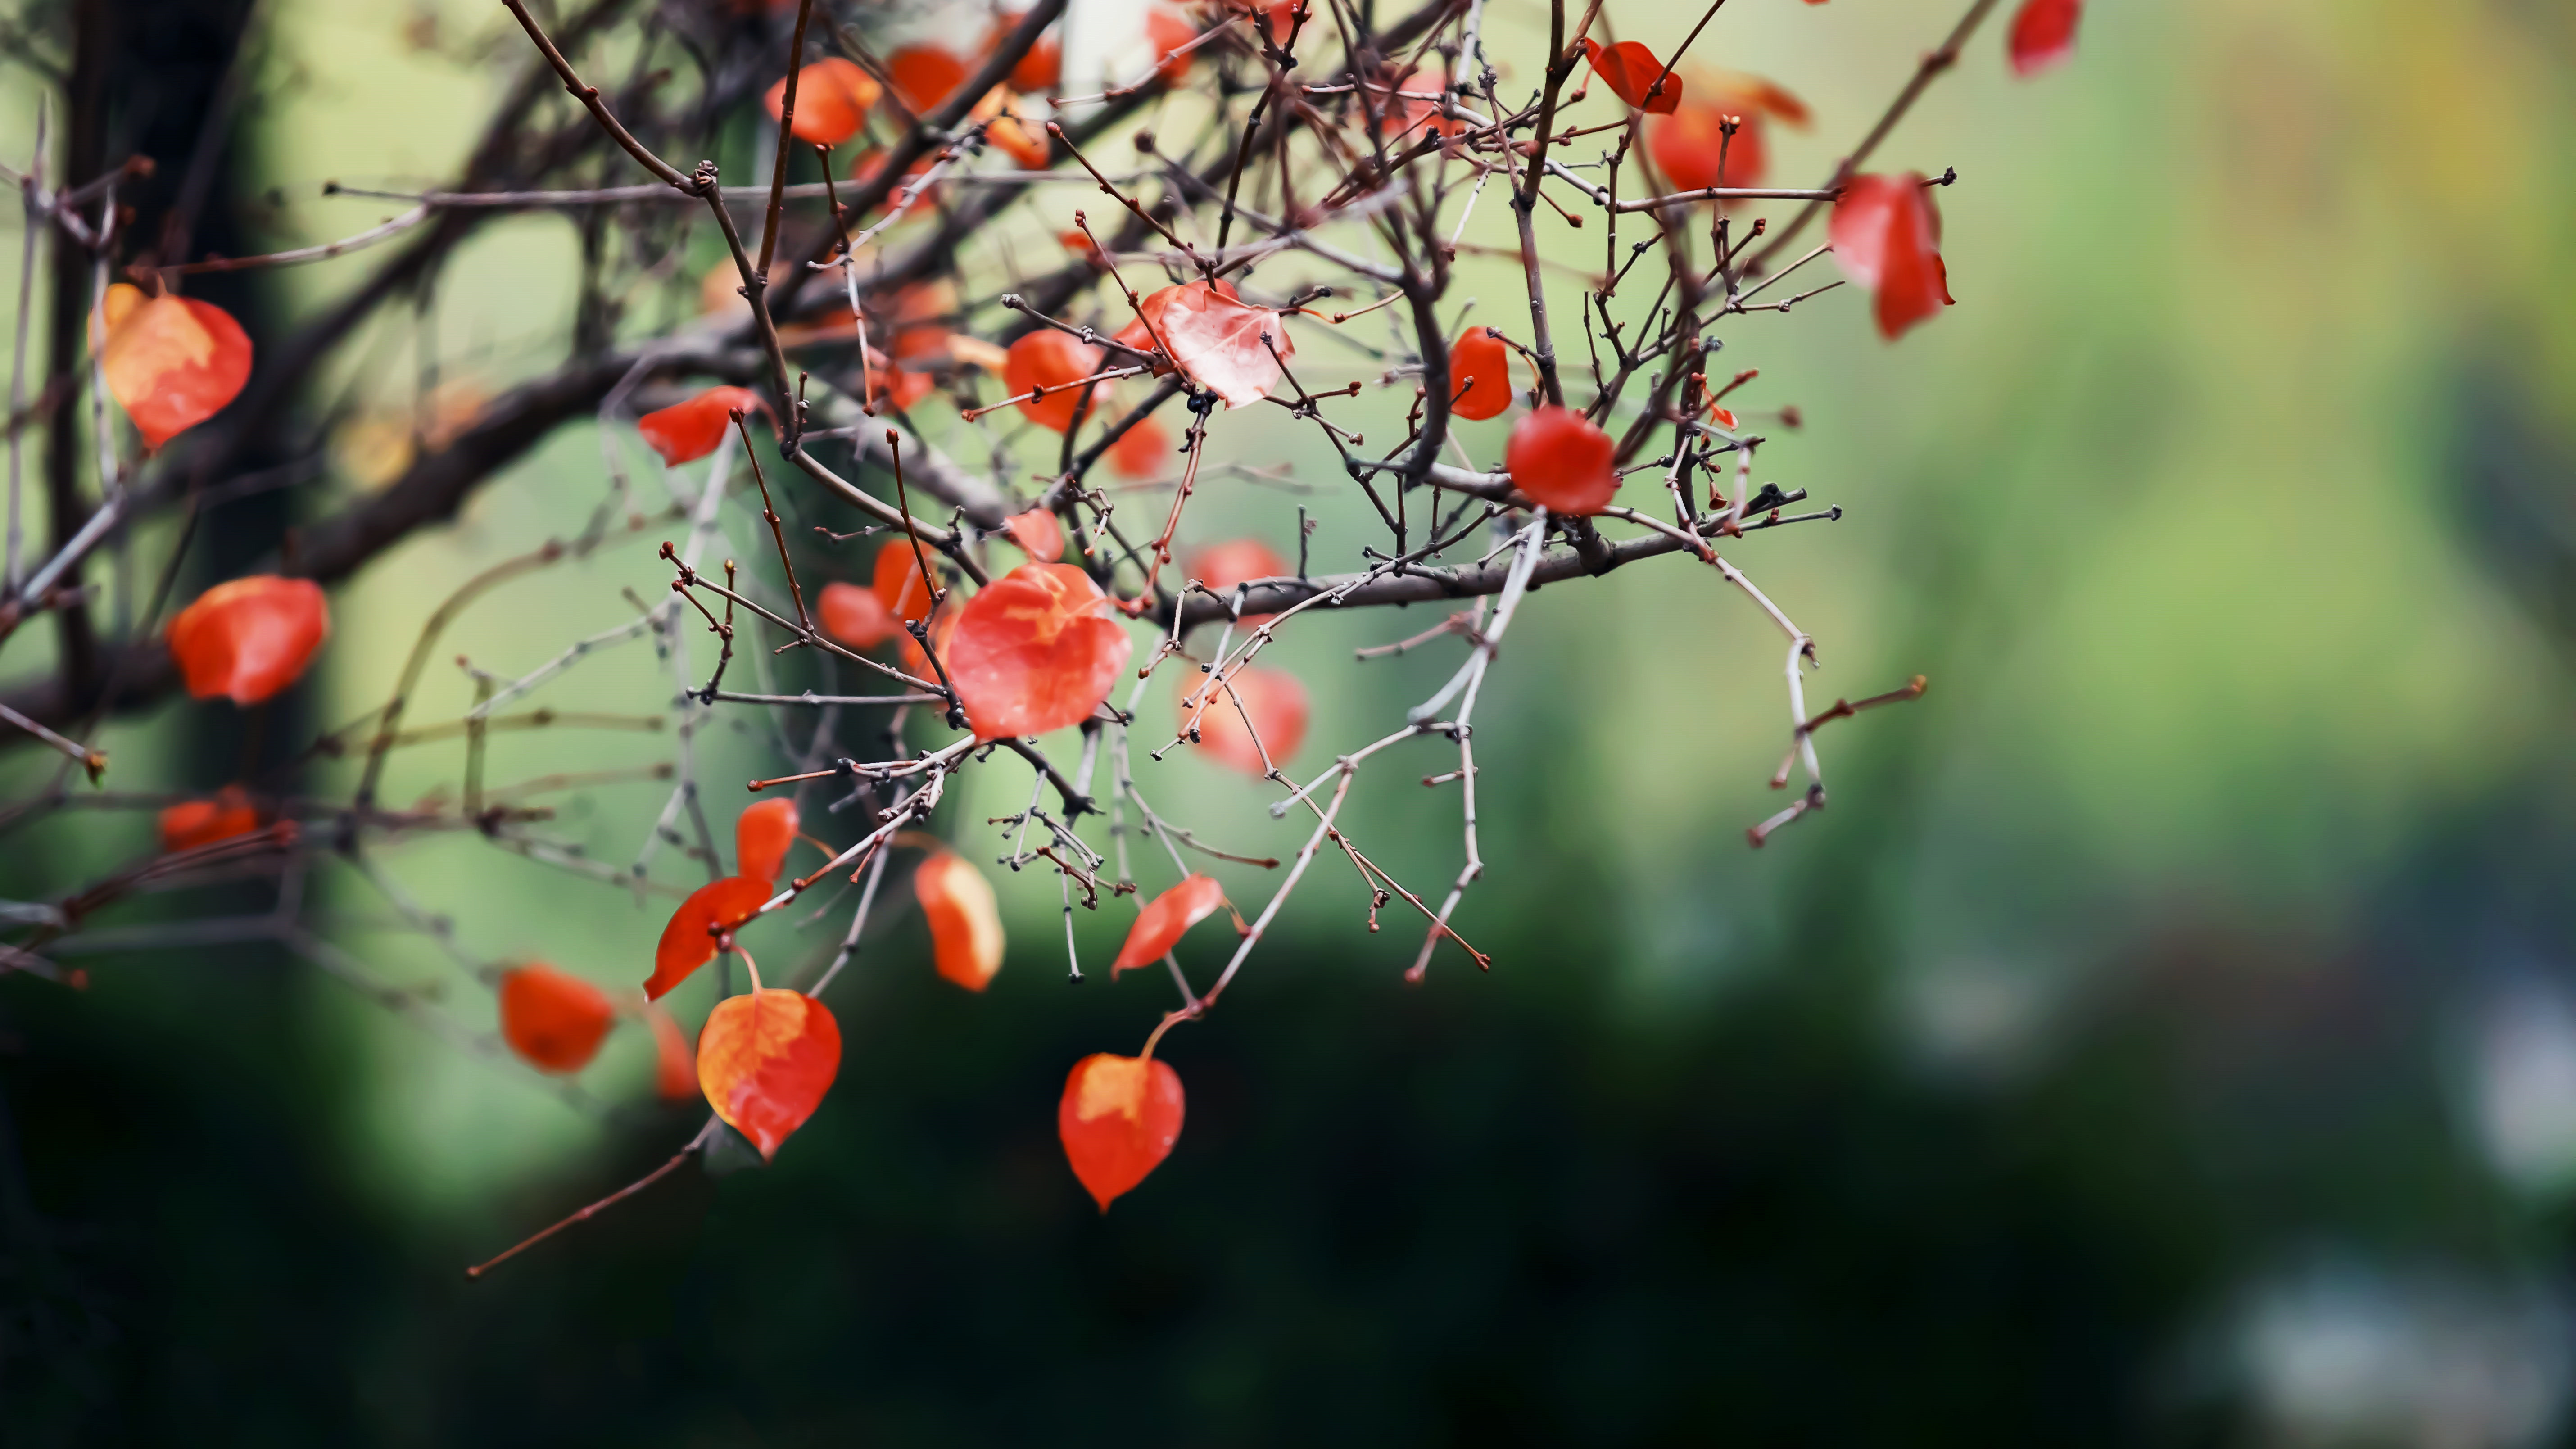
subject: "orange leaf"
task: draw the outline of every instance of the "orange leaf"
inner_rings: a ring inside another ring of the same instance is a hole
[[[1614,466],[1616,444],[1606,432],[1573,410],[1548,404],[1523,416],[1515,425],[1507,443],[1506,468],[1517,489],[1560,515],[1592,515],[1610,504],[1619,482]]]
[[[183,672],[190,695],[200,699],[226,695],[240,705],[255,704],[276,695],[299,678],[330,631],[328,607],[320,587],[308,579],[255,575],[215,585],[173,617],[166,633],[169,650]]]
[[[1213,877],[1195,873],[1159,895],[1141,911],[1112,967],[1113,978],[1125,970],[1147,965],[1171,951],[1182,935],[1192,926],[1218,909],[1224,899],[1223,886]]]
[[[1031,562],[994,581],[958,610],[956,630],[942,657],[979,740],[1034,735],[1078,724],[1093,713],[1130,657],[1131,640],[1109,615],[1112,604],[1083,571],[1070,565]]]
[[[1918,172],[1896,176],[1873,174],[1852,177],[1836,200],[1828,232],[1838,266],[1859,285],[1876,289],[1875,317],[1882,334],[1890,340],[1954,302],[1946,288],[1946,269],[1938,251],[1941,221]]]
[[[1653,125],[1648,134],[1648,152],[1655,165],[1677,190],[1697,190],[1714,187],[1746,188],[1760,186],[1766,170],[1767,155],[1760,115],[1724,111],[1714,104],[1696,103],[1681,107]],[[1740,124],[1731,141],[1724,135],[1723,122],[1730,115],[1738,115]]]
[[[914,46],[897,51],[887,60],[887,71],[898,99],[917,116],[933,110],[970,77],[969,65],[957,55],[938,46]]]
[[[1173,52],[1195,40],[1199,32],[1189,19],[1168,7],[1158,4],[1149,6],[1146,17],[1146,33],[1157,60],[1155,76],[1168,85],[1180,83],[1196,58],[1196,51],[1174,57]]]
[[[875,78],[853,62],[839,57],[828,57],[805,64],[800,71],[792,133],[799,139],[827,146],[837,146],[859,132],[884,89]],[[784,76],[767,91],[763,103],[773,123],[782,116],[786,83]]]
[[[1071,427],[1084,397],[1097,388],[1066,387],[1100,370],[1101,350],[1052,329],[1042,329],[1016,339],[1009,347],[1002,380],[1012,396],[1024,394],[1041,387],[1065,389],[1016,403],[1021,412],[1040,427],[1062,434]]]
[[[738,875],[765,883],[775,881],[797,834],[799,821],[795,801],[788,797],[777,797],[755,803],[743,810],[736,821]]]
[[[1668,74],[1646,45],[1630,40],[1606,48],[1588,37],[1582,42],[1593,68],[1627,104],[1654,114],[1672,113],[1681,99],[1683,87],[1679,76]]]
[[[909,536],[895,536],[881,546],[873,562],[872,586],[882,605],[899,621],[907,623],[927,616],[932,606],[932,589],[921,568],[924,555],[917,552]]]
[[[707,1020],[698,1042],[698,1082],[714,1112],[758,1147],[765,1161],[773,1160],[780,1145],[808,1119],[831,1087],[840,1061],[841,1043],[836,1021],[823,1003],[794,990],[766,988],[720,1001]]]
[[[1059,1107],[1059,1135],[1075,1175],[1105,1213],[1111,1202],[1139,1184],[1168,1156],[1183,1126],[1184,1094],[1178,1075],[1165,1061],[1101,1053],[1085,1057],[1071,1070]]]
[[[899,634],[901,626],[874,591],[844,582],[835,580],[824,587],[817,602],[822,631],[838,642],[858,650],[873,649]]]
[[[932,936],[936,969],[942,977],[968,990],[982,992],[1001,967],[1006,941],[993,889],[977,869],[962,857],[944,850],[928,856],[915,871],[914,888]]]
[[[1266,545],[1254,539],[1239,539],[1217,543],[1197,552],[1188,563],[1190,575],[1207,588],[1223,595],[1231,592],[1238,584],[1293,575],[1288,563]],[[1246,613],[1238,622],[1240,628],[1258,628],[1276,615]]]
[[[2047,70],[2072,56],[2083,0],[2026,0],[2015,16],[2009,35],[2008,50],[2011,65],[2016,75],[2029,76]]]
[[[1307,690],[1295,675],[1279,670],[1247,666],[1228,676],[1242,709],[1221,687],[1214,690],[1202,713],[1194,703],[1182,706],[1181,721],[1185,727],[1196,712],[1200,743],[1220,763],[1256,778],[1266,778],[1265,749],[1271,764],[1285,764],[1300,747],[1308,727],[1310,708]],[[1184,683],[1184,698],[1192,688],[1206,688],[1206,680]],[[1253,724],[1248,730],[1243,716],[1248,713]],[[1251,730],[1258,730],[1258,743]]]
[[[1044,170],[1052,160],[1050,139],[1041,124],[1018,113],[1016,100],[1003,91],[997,91],[987,100],[998,113],[989,118],[985,134],[988,141],[1008,155],[1025,170]]]
[[[259,813],[239,786],[224,786],[212,800],[185,801],[160,810],[157,822],[164,852],[192,849],[249,833],[259,828]]]
[[[1262,401],[1280,383],[1282,360],[1294,356],[1294,345],[1278,313],[1249,305],[1202,282],[1164,288],[1144,298],[1139,308],[1177,365],[1201,386],[1215,391],[1231,409]]]
[[[514,1051],[544,1072],[575,1073],[590,1062],[614,1022],[614,1009],[607,994],[592,983],[539,962],[503,973],[498,991],[501,1034]]]
[[[694,1052],[686,1036],[667,1010],[658,1002],[646,1001],[643,1014],[654,1039],[656,1050],[655,1090],[664,1101],[687,1100],[699,1092]]]
[[[1057,85],[1061,74],[1061,46],[1050,26],[1015,65],[1008,79],[1011,88],[1024,93],[1047,92]],[[1010,12],[997,16],[985,42],[983,53],[988,56],[1015,30],[1025,14],[1025,10]]]
[[[717,932],[730,932],[751,919],[773,892],[768,881],[737,876],[724,878],[698,889],[681,903],[667,923],[655,950],[655,970],[645,986],[648,998],[658,1000],[717,954]]]
[[[730,414],[734,411],[766,413],[768,405],[759,394],[742,387],[720,386],[710,388],[687,400],[642,416],[638,421],[639,432],[668,465],[674,466],[708,456],[732,427]]]
[[[1008,517],[1003,526],[1010,536],[1034,561],[1051,563],[1061,559],[1065,542],[1060,520],[1053,512],[1043,509],[1035,509]]]
[[[1453,345],[1450,360],[1451,409],[1454,415],[1469,420],[1486,420],[1503,413],[1510,405],[1512,393],[1509,365],[1511,350],[1490,328],[1475,327],[1462,334]]]
[[[1106,458],[1115,472],[1133,481],[1155,478],[1166,470],[1172,451],[1168,435],[1156,419],[1148,417],[1139,421],[1110,446]]]
[[[109,391],[128,414],[149,448],[157,449],[170,438],[208,419],[234,399],[246,384],[252,365],[252,344],[232,316],[209,303],[167,295],[148,299],[133,285],[120,282],[109,287],[102,309],[105,338],[99,361]]]

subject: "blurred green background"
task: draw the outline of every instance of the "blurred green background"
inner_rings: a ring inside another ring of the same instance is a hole
[[[478,1284],[458,1269],[663,1160],[697,1117],[574,1111],[531,1075],[422,1031],[268,945],[94,953],[86,992],[0,979],[0,1437],[11,1443],[1655,1442],[2527,1445],[2567,1441],[2576,1331],[2567,1193],[2576,1181],[2576,770],[2568,724],[2576,607],[2576,9],[2544,1],[2102,0],[2066,69],[2016,82],[1993,23],[1878,161],[1938,174],[1954,309],[1889,347],[1851,289],[1721,328],[1751,408],[1799,407],[1756,473],[1845,508],[1843,520],[1755,535],[1731,554],[1820,642],[1819,702],[1930,676],[1927,699],[1822,734],[1832,807],[1748,852],[1787,733],[1778,634],[1711,574],[1671,559],[1530,599],[1479,713],[1487,874],[1459,918],[1492,974],[1447,953],[1410,989],[1413,927],[1366,933],[1363,892],[1324,862],[1220,1012],[1168,1039],[1191,1102],[1174,1156],[1104,1217],[1065,1171],[1052,1129],[1062,1073],[1084,1052],[1132,1049],[1166,1000],[1161,982],[1063,986],[1052,882],[1003,878],[1011,964],[979,999],[934,980],[917,920],[896,913],[831,999],[848,1044],[839,1086],[771,1169],[674,1180]],[[518,59],[496,9],[272,0],[232,187],[261,246],[346,235],[398,205],[319,196],[319,183],[435,184]],[[383,697],[423,612],[477,568],[579,524],[602,494],[601,438],[574,427],[343,593],[314,715],[337,724]],[[1786,83],[1817,111],[1812,133],[1773,133],[1776,181],[1821,177],[1954,16],[1948,4],[1737,0],[1696,53]],[[666,908],[458,839],[397,847],[385,863],[484,960],[542,956],[610,985],[636,981]],[[434,323],[444,373],[494,388],[553,365],[571,325],[574,228],[535,216],[494,224],[449,268]],[[648,535],[479,606],[445,638],[416,719],[453,718],[472,698],[448,654],[517,675],[666,586]],[[1319,702],[1304,769],[1382,733],[1456,666],[1456,643],[1354,667],[1347,652],[1436,622],[1417,612],[1321,621],[1279,646]],[[1213,487],[1191,506],[1200,541],[1248,532],[1287,550],[1307,505],[1320,568],[1349,566],[1367,507],[1284,420],[1224,419],[1235,457],[1293,460],[1316,493]],[[1426,892],[1457,869],[1456,798],[1411,783],[1449,764],[1425,746],[1355,792],[1352,836]],[[490,1003],[343,873],[316,878],[343,946],[385,981],[453,983],[438,1011],[485,1032]],[[6,839],[0,897],[41,899],[148,848],[148,819],[85,812]],[[1234,849],[1293,850],[1254,786],[1190,759],[1148,766],[1154,802]],[[195,706],[111,732],[126,788],[206,786]],[[645,782],[567,794],[557,834],[624,865],[667,788]],[[629,643],[539,698],[648,713],[668,708],[667,667]],[[528,737],[495,748],[496,780],[652,760],[660,740]],[[756,724],[718,725],[702,758],[720,823],[778,752]],[[301,317],[364,274],[358,261],[268,276],[261,304]],[[650,1050],[630,1029],[583,1079],[603,1099],[646,1102]],[[341,384],[400,408],[412,379],[403,330]],[[0,71],[0,158],[27,153],[37,84]],[[416,751],[393,771],[392,800],[453,786],[456,752]],[[1463,267],[1481,321],[1521,318],[1511,267]],[[1668,48],[1695,14],[1612,6],[1619,34]],[[955,820],[1020,808],[1016,766],[973,781]],[[1310,386],[1375,372],[1301,333]],[[1498,49],[1527,46],[1544,12],[1496,0]],[[801,961],[839,927],[828,920],[753,946]],[[313,517],[365,486],[342,468],[294,506]],[[1049,193],[1013,224],[1040,240],[1076,203]],[[1585,265],[1599,242],[1546,219],[1552,254]],[[732,179],[760,175],[748,124],[722,158]],[[1203,981],[1227,942],[1209,929],[1181,952]],[[656,498],[655,466],[629,435],[608,441]],[[1113,950],[1124,914],[1085,925],[1086,954]],[[1466,427],[1480,462],[1500,457],[1499,422]],[[1498,203],[1469,236],[1509,240]]]

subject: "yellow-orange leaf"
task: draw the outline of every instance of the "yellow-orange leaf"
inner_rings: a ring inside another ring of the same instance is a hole
[[[131,284],[119,283],[109,287],[101,312],[105,338],[100,360],[109,391],[124,408],[149,447],[157,449],[170,438],[210,417],[239,395],[252,369],[252,345],[240,326],[222,309],[201,301],[167,295],[149,298]]]
[[[1185,1096],[1177,1073],[1161,1060],[1102,1054],[1087,1056],[1070,1073],[1059,1106],[1059,1134],[1072,1169],[1104,1214],[1112,1200],[1137,1186],[1168,1155],[1182,1128]]]
[[[923,861],[914,875],[914,887],[932,936],[936,969],[942,977],[969,990],[981,992],[1001,967],[1006,941],[992,887],[969,861],[951,852],[939,851]]]
[[[1147,965],[1169,952],[1189,928],[1219,908],[1225,900],[1222,885],[1213,877],[1195,873],[1161,894],[1143,908],[1112,967],[1113,977],[1124,970]]]
[[[1077,724],[1091,715],[1129,659],[1132,641],[1109,615],[1111,604],[1085,572],[1069,565],[1032,562],[996,579],[959,610],[954,634],[944,647],[943,660],[976,735],[984,740],[1039,734]]]
[[[773,1160],[778,1147],[812,1115],[836,1077],[842,1047],[836,1021],[821,1002],[793,990],[767,988],[723,1000],[709,1016],[698,1043],[697,1067],[700,1087],[715,1113],[751,1141],[767,1160]]]

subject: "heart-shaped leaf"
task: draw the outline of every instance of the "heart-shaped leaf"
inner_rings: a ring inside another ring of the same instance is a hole
[[[1160,1060],[1103,1054],[1086,1056],[1071,1070],[1059,1107],[1059,1134],[1073,1172],[1105,1213],[1110,1203],[1140,1183],[1169,1154],[1183,1126],[1184,1093],[1176,1071]]]
[[[1256,403],[1267,397],[1282,379],[1281,361],[1294,355],[1294,346],[1278,313],[1247,304],[1202,282],[1163,288],[1143,299],[1139,309],[1177,365],[1201,386],[1216,392],[1231,409]]]
[[[832,1086],[840,1060],[841,1044],[836,1021],[822,1003],[794,990],[766,988],[722,1000],[707,1019],[697,1047],[699,1086],[716,1114],[752,1142],[766,1160],[774,1160],[778,1147],[808,1119]]]
[[[942,658],[978,739],[986,740],[1039,734],[1081,723],[1102,701],[1130,656],[1131,640],[1109,615],[1111,603],[1083,570],[1065,564],[1028,563],[993,581],[961,609]]]

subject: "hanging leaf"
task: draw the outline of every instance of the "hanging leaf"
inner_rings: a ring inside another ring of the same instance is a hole
[[[1169,437],[1158,420],[1148,417],[1139,421],[1109,447],[1106,457],[1113,470],[1126,479],[1140,481],[1158,477],[1168,469],[1173,452]]]
[[[1511,404],[1510,349],[1491,328],[1473,327],[1460,335],[1451,350],[1449,385],[1453,395],[1452,414],[1466,420],[1487,420],[1503,413]]]
[[[972,727],[980,740],[1041,734],[1081,723],[1098,707],[1129,658],[1132,642],[1111,617],[1112,603],[1080,568],[1032,562],[995,580],[958,610],[956,629],[943,657]]]
[[[792,134],[803,141],[835,147],[863,130],[868,114],[882,94],[882,85],[858,65],[839,57],[829,57],[805,63],[799,75]],[[763,100],[772,122],[781,119],[787,82],[784,76],[770,87]]]
[[[985,138],[1025,170],[1045,170],[1052,161],[1051,142],[1041,122],[1028,118],[1020,101],[1007,90],[997,89],[978,105],[976,118],[986,121]]]
[[[916,679],[935,686],[940,678],[928,656],[907,631],[899,635],[900,656],[904,670]],[[960,610],[951,608],[942,610],[929,622],[930,643],[944,665],[949,661],[951,645],[955,636]]]
[[[683,901],[668,921],[655,950],[655,970],[645,986],[647,997],[658,1000],[717,954],[717,931],[729,932],[750,920],[774,891],[766,880],[736,876],[723,878],[699,889]]]
[[[1043,387],[1064,389],[1016,403],[1022,414],[1041,427],[1060,434],[1070,429],[1086,395],[1098,389],[1066,386],[1100,371],[1101,350],[1052,329],[1042,329],[1018,338],[1009,347],[1003,372],[1003,383],[1013,397]]]
[[[777,797],[755,803],[739,814],[736,827],[738,875],[766,883],[776,880],[798,832],[799,819],[796,804],[791,797]]]
[[[1654,164],[1677,189],[1694,190],[1712,187],[1753,188],[1761,186],[1767,174],[1766,118],[1775,118],[1794,126],[1804,126],[1810,116],[1807,107],[1795,96],[1767,80],[1752,76],[1730,75],[1703,79],[1693,101],[1650,125],[1647,150]],[[1723,122],[1733,116],[1740,123],[1731,141],[1724,135]]]
[[[1256,403],[1266,398],[1282,379],[1282,361],[1296,352],[1279,313],[1249,305],[1202,281],[1162,289],[1144,298],[1139,309],[1179,367],[1199,385],[1217,393],[1231,409]]]
[[[836,1021],[823,1003],[793,990],[765,988],[722,1000],[710,1015],[699,1037],[697,1053],[698,1082],[714,1113],[758,1147],[765,1162],[774,1159],[779,1146],[809,1118],[832,1086],[840,1060],[841,1043]]]
[[[157,449],[171,438],[208,419],[234,399],[246,384],[252,365],[252,344],[237,322],[223,310],[205,302],[169,295],[147,298],[139,287],[120,282],[109,287],[100,306],[104,341],[99,360],[108,389],[133,422],[148,448]]]
[[[259,827],[259,813],[240,786],[224,786],[212,800],[186,801],[163,808],[158,815],[158,828],[164,852],[188,850],[250,833]]]
[[[1882,335],[1892,340],[1953,302],[1946,285],[1946,269],[1939,252],[1940,220],[1923,178],[1916,172],[1896,176],[1871,174],[1854,177],[1843,186],[1830,219],[1829,236],[1837,264],[1856,284],[1876,290],[1875,317]]]
[[[1022,93],[1033,94],[1051,91],[1060,81],[1062,50],[1055,33],[1058,28],[1050,26],[1013,67],[1008,82],[1011,88]],[[989,58],[1018,26],[1026,13],[1022,10],[998,14],[983,44],[982,54]]]
[[[824,586],[817,603],[821,627],[827,636],[855,650],[870,650],[897,636],[901,626],[873,590],[837,580]]]
[[[1195,553],[1188,562],[1188,573],[1205,587],[1220,594],[1228,594],[1240,584],[1273,578],[1294,577],[1294,571],[1278,554],[1256,539],[1236,539],[1213,544]],[[1237,622],[1239,628],[1255,629],[1276,615],[1247,613]]]
[[[1665,73],[1664,66],[1643,43],[1628,40],[1606,48],[1588,37],[1582,42],[1592,67],[1624,102],[1652,114],[1671,114],[1682,99],[1683,87],[1680,76]]]
[[[322,590],[312,580],[257,574],[216,585],[174,616],[167,630],[167,644],[193,698],[228,697],[244,707],[271,698],[299,679],[329,632],[329,610]]]
[[[742,387],[720,386],[708,389],[685,401],[641,416],[636,426],[647,443],[672,467],[710,455],[733,426],[730,415],[734,411],[766,413],[768,406],[759,394]]]
[[[646,1001],[641,1010],[652,1035],[656,1049],[655,1088],[657,1096],[667,1102],[687,1100],[698,1095],[699,1090],[694,1052],[687,1037],[667,1009],[657,1002]]]
[[[1548,404],[1525,415],[1515,424],[1506,446],[1506,468],[1517,489],[1558,515],[1590,515],[1611,504],[1619,483],[1615,468],[1615,442],[1607,433],[1574,410]]]
[[[918,117],[932,111],[970,78],[968,62],[946,48],[924,45],[899,49],[885,63],[896,97]]]
[[[916,869],[913,886],[932,936],[935,968],[940,976],[968,990],[982,992],[1001,967],[1006,942],[994,892],[980,872],[960,855],[942,850],[929,855]]]
[[[1104,1054],[1086,1056],[1071,1070],[1059,1107],[1059,1135],[1074,1173],[1105,1214],[1110,1203],[1142,1182],[1169,1154],[1184,1124],[1184,1093],[1177,1073],[1164,1061]]]
[[[1033,561],[1051,563],[1061,559],[1065,542],[1061,523],[1056,514],[1046,509],[1033,509],[1005,519],[1004,527],[1011,539],[1021,547]]]
[[[1148,965],[1167,954],[1189,928],[1218,909],[1224,902],[1223,886],[1213,877],[1195,873],[1162,893],[1142,909],[1112,967],[1113,978],[1122,971]]]
[[[607,994],[594,984],[539,962],[504,972],[498,990],[501,1035],[514,1052],[541,1070],[553,1073],[575,1073],[591,1061],[614,1022],[615,1010]]]
[[[926,554],[916,549],[909,536],[893,536],[881,546],[873,562],[872,587],[883,606],[898,622],[906,623],[926,617],[932,608],[933,590],[921,567]]]
[[[1220,688],[1214,691],[1203,713],[1197,713],[1199,742],[1216,761],[1255,778],[1266,778],[1265,749],[1272,765],[1286,764],[1301,746],[1309,724],[1310,706],[1307,690],[1295,675],[1282,670],[1248,666],[1228,676],[1242,708]],[[1207,683],[1203,677],[1183,680],[1184,696]],[[1181,717],[1185,726],[1197,706],[1184,704]],[[1253,724],[1248,730],[1243,716],[1248,713]],[[1257,743],[1251,730],[1258,730]]]
[[[1156,57],[1155,77],[1167,85],[1177,85],[1186,75],[1197,56],[1196,51],[1176,55],[1172,54],[1197,39],[1199,32],[1187,17],[1166,5],[1149,3],[1145,22],[1146,34]]]
[[[2036,75],[2071,58],[2082,9],[2082,0],[2024,0],[2012,23],[2008,40],[2008,53],[2013,72],[2024,77]]]

